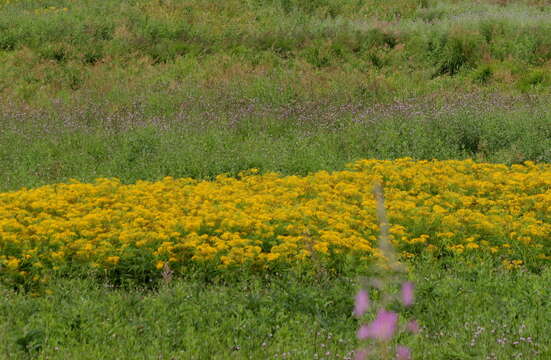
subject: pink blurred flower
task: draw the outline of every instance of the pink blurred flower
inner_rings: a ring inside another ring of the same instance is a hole
[[[364,290],[360,290],[356,296],[355,301],[355,306],[354,313],[356,317],[360,317],[365,313],[369,306],[369,300],[368,293]]]
[[[357,351],[356,350],[354,359],[357,360],[365,360],[367,358],[368,352],[366,349],[362,349]]]
[[[357,338],[360,339],[364,339],[368,338],[370,333],[369,326],[367,325],[362,325],[358,330],[357,334]]]
[[[377,314],[377,316],[374,321],[367,325],[363,325],[358,331],[357,336],[359,339],[363,339],[370,338],[381,340],[389,340],[393,335],[396,329],[397,325],[398,316],[396,313],[387,311],[381,308]]]
[[[411,360],[411,352],[409,348],[405,346],[398,345],[397,348],[396,356],[396,360]]]
[[[418,322],[416,320],[412,320],[407,323],[407,330],[413,333],[418,333],[420,329],[419,326]]]
[[[414,285],[413,283],[408,281],[402,284],[402,301],[405,306],[409,306],[413,304],[414,300]]]

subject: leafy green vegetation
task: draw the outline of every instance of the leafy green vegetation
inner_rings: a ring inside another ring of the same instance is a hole
[[[168,175],[210,178],[224,171],[233,174],[250,167],[300,174],[321,169],[342,169],[345,163],[364,157],[465,158],[508,163],[549,160],[551,125],[549,117],[550,51],[551,13],[546,1],[494,2],[405,0],[389,2],[375,0],[263,1],[135,1],[3,0],[0,18],[0,122],[3,130],[0,134],[0,189],[7,190],[76,178],[88,180],[101,176],[116,176],[128,181],[155,179]]]
[[[299,277],[288,272],[266,278],[243,275],[238,282],[215,282],[206,285],[202,279],[178,279],[164,285],[159,274],[161,285],[157,290],[135,289],[118,289],[85,280],[59,280],[51,285],[52,294],[36,298],[2,289],[0,300],[0,353],[3,358],[16,359],[34,358],[65,359],[70,358],[89,359],[142,358],[207,359],[262,359],[283,357],[303,359],[321,358],[330,359],[347,358],[357,346],[355,336],[358,320],[352,316],[353,295],[358,286],[354,279],[320,277],[311,275]],[[419,335],[402,335],[398,341],[411,347],[416,358],[444,359],[507,358],[518,356],[522,358],[545,359],[551,356],[550,323],[543,320],[551,310],[549,301],[551,273],[546,271],[539,275],[524,272],[499,270],[489,263],[463,264],[452,260],[446,263],[430,262],[418,265],[412,276],[417,286],[416,302],[406,315],[417,318],[422,328]]]
[[[390,159],[404,157],[423,159],[453,159],[474,158],[480,161],[499,162],[509,164],[526,161],[551,162],[551,115],[546,98],[533,101],[530,108],[527,103],[515,104],[518,99],[487,98],[482,100],[475,97],[448,101],[441,105],[417,103],[395,103],[374,112],[370,108],[314,109],[274,109],[252,108],[240,113],[239,109],[210,114],[214,119],[202,119],[200,114],[183,118],[149,119],[141,114],[128,113],[117,119],[88,118],[88,112],[75,119],[66,113],[65,118],[42,119],[40,114],[26,114],[27,124],[7,118],[4,133],[0,135],[0,190],[8,190],[66,181],[72,177],[90,182],[99,177],[117,177],[129,184],[139,179],[158,180],[165,176],[203,178],[211,179],[222,173],[233,175],[250,168],[287,174],[304,174],[320,170],[339,170],[352,161],[364,158]],[[134,125],[137,119],[143,124]],[[290,115],[280,115],[288,110]]]
[[[191,93],[212,97],[212,91],[223,97],[254,98],[270,104],[293,100],[302,101],[331,97],[333,102],[387,100],[397,96],[418,96],[447,88],[474,89],[481,87],[472,75],[491,68],[484,76],[484,87],[521,91],[545,91],[549,84],[549,62],[551,58],[551,11],[546,1],[526,1],[503,5],[496,2],[399,0],[391,3],[375,0],[356,1],[346,0],[303,1],[185,1],[157,0],[111,1],[29,0],[8,2],[4,0],[0,22],[0,87],[5,95],[37,104],[44,104],[53,96],[64,100],[90,93],[94,100],[110,96],[117,105],[136,95],[149,96],[153,87],[176,103],[164,106],[164,111],[176,111],[180,96]]]

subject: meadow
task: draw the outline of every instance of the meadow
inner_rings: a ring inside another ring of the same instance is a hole
[[[399,327],[415,318],[420,331],[403,331],[379,343],[390,348],[390,353],[372,353],[369,358],[407,359],[410,355],[393,355],[397,346],[407,346],[413,359],[551,359],[551,44],[551,3],[547,0],[308,0],[184,0],[0,0],[0,359],[357,359],[367,341],[358,338],[362,324],[378,318],[377,307],[399,292],[398,288],[369,288],[371,306],[363,317],[357,316],[358,290],[393,272],[379,265],[389,258],[380,243],[386,224],[380,217],[372,185],[383,183],[390,243],[405,270],[399,280],[415,283],[415,301],[408,306],[390,302],[387,309],[399,315]]]

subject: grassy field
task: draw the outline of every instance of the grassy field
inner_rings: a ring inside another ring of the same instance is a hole
[[[354,297],[365,277],[373,276],[378,229],[370,184],[378,173],[384,182],[394,244],[416,287],[416,301],[412,307],[390,306],[404,318],[416,318],[422,328],[419,334],[401,333],[389,342],[411,347],[414,359],[551,359],[550,284],[551,235],[549,165],[551,158],[551,6],[550,0],[266,0],[102,0],[0,0],[0,359],[353,359],[362,344],[355,336],[360,324],[375,317],[374,306],[363,320],[353,316]],[[352,171],[341,171],[361,159],[392,160]],[[374,305],[384,294],[374,291],[369,293]],[[455,163],[414,161],[474,159]]]
[[[113,289],[89,280],[60,280],[50,287],[54,294],[35,298],[2,289],[0,300],[0,356],[4,359],[46,358],[51,359],[290,359],[353,359],[352,353],[358,345],[354,335],[359,321],[351,316],[357,283],[351,278],[299,277],[287,274],[271,275],[267,277],[243,276],[238,283],[205,283],[203,278],[178,279],[154,291],[137,288],[128,290]],[[522,271],[500,271],[490,260],[484,263],[468,264],[452,262],[445,265],[429,261],[417,264],[412,280],[417,284],[417,301],[407,314],[418,319],[423,329],[417,336],[404,335],[396,340],[411,347],[416,359],[547,359],[551,354],[549,314],[551,310],[549,284],[551,277],[549,269],[538,275]]]
[[[157,180],[166,175],[211,178],[222,172],[236,173],[251,167],[291,174],[340,169],[348,162],[363,158],[468,158],[511,164],[529,160],[548,163],[551,158],[549,101],[551,45],[551,8],[546,1],[378,1],[319,0],[307,2],[291,0],[257,1],[124,1],[2,0],[0,20],[0,189],[8,190],[77,178],[88,180],[103,176],[118,177],[127,182],[143,179]]]

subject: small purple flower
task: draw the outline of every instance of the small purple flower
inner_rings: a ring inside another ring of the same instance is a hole
[[[355,301],[355,306],[354,313],[356,317],[360,317],[365,313],[369,306],[369,300],[368,293],[364,290],[360,290],[356,296]]]
[[[357,336],[360,339],[371,338],[381,340],[389,340],[393,335],[396,329],[397,325],[398,316],[396,313],[387,311],[381,308],[377,314],[377,316],[374,321],[367,325],[363,325],[358,331]]]
[[[397,348],[396,356],[396,360],[411,360],[411,352],[409,348],[405,346],[398,345]]]
[[[417,333],[421,330],[420,329],[418,322],[416,320],[412,320],[408,322],[406,327],[408,328],[406,329],[412,333]]]
[[[402,284],[402,301],[405,306],[409,306],[413,304],[414,300],[414,285],[413,283],[408,281]]]

